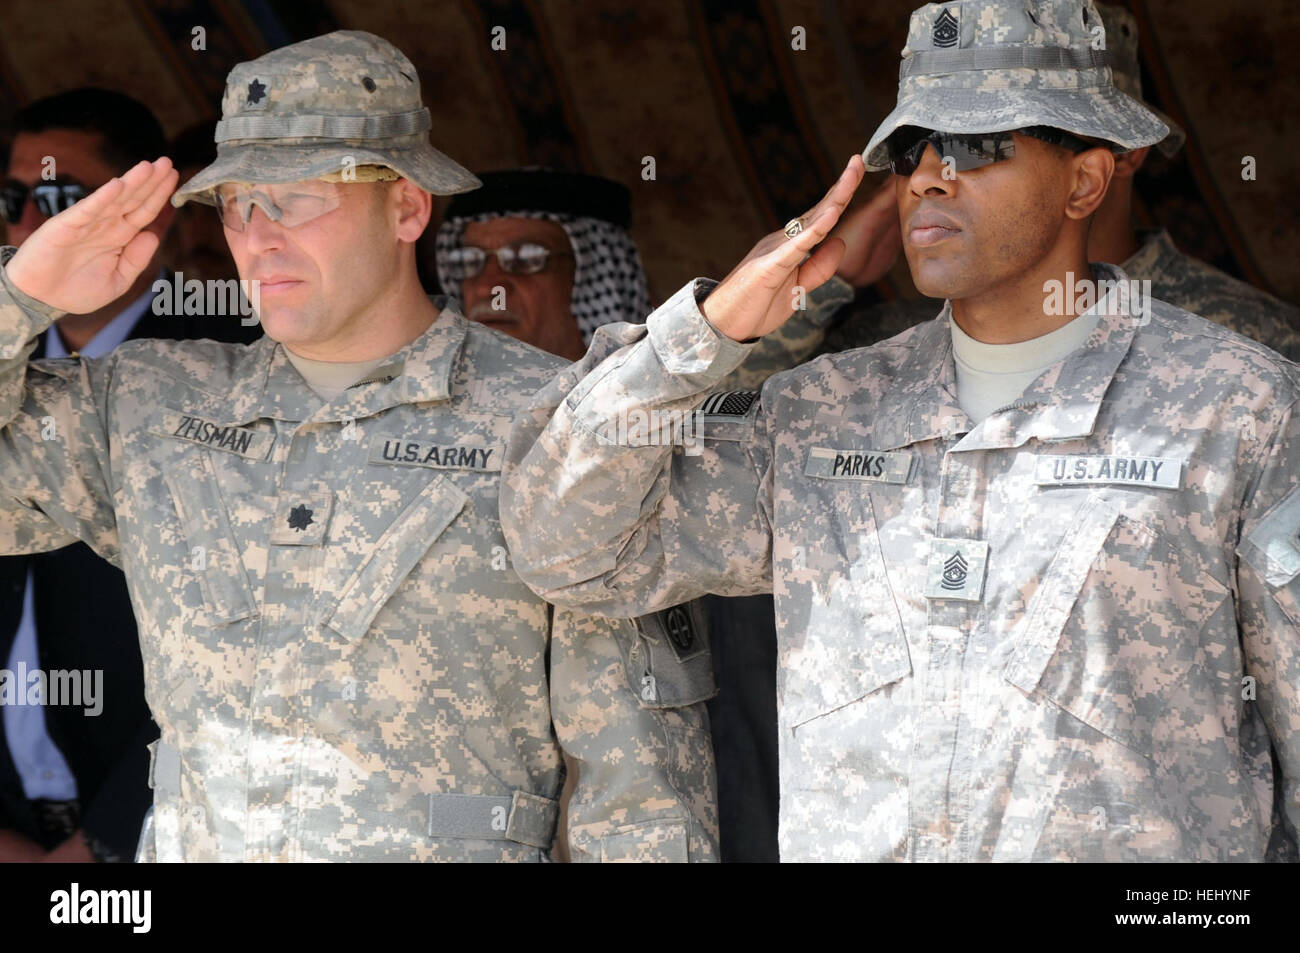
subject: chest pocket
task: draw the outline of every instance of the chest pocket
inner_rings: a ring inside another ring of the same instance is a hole
[[[365,555],[344,583],[337,602],[326,610],[325,625],[350,641],[356,641],[367,632],[376,615],[437,539],[452,523],[469,501],[469,496],[445,477],[435,474],[407,506],[403,508],[387,527],[372,540],[360,541]]]
[[[164,474],[187,544],[185,570],[197,574],[210,624],[224,625],[255,616],[256,608],[253,592],[232,532],[230,517],[221,493],[211,460],[206,452],[200,451],[179,459]]]
[[[834,514],[824,538],[804,531],[802,539],[819,539],[818,544],[794,548],[786,581],[792,592],[791,605],[807,609],[807,620],[794,619],[783,637],[778,675],[781,725],[791,729],[865,697],[911,674],[910,656],[899,613],[888,579],[869,493],[861,484],[835,484],[817,504],[820,511]]]
[[[1147,757],[1154,757],[1157,748],[1187,735],[1188,696],[1207,678],[1199,634],[1227,597],[1228,589],[1207,571],[1193,549],[1174,545],[1154,529],[1125,515],[1103,497],[1095,495],[1086,500],[1028,606],[1017,645],[1002,674],[1025,693],[1036,692],[1097,731]]]

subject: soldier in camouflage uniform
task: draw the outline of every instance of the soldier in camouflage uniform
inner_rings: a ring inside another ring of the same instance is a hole
[[[1132,300],[1122,269],[1096,265],[1090,277],[1118,283],[1093,307],[1052,314],[1041,283],[1087,267],[1086,225],[1105,193],[1117,152],[1159,142],[1167,127],[1111,84],[1110,69],[1091,46],[1099,18],[1090,1],[968,2],[917,9],[903,54],[898,107],[875,132],[864,154],[868,168],[895,167],[906,254],[919,289],[950,299],[941,316],[879,346],[827,356],[769,380],[758,395],[708,396],[760,336],[790,315],[792,291],[827,280],[844,248],[826,238],[865,172],[857,156],[817,208],[760,242],[720,285],[697,278],[648,318],[645,329],[623,326],[598,335],[590,355],[541,393],[510,439],[502,497],[503,524],[522,578],[546,597],[615,616],[641,612],[702,594],[774,591],[778,632],[782,860],[1263,860],[1271,838],[1295,839],[1300,804],[1300,370],[1261,345],[1165,303]],[[1027,343],[1083,328],[1087,334],[1003,405],[973,416],[954,359],[960,323],[969,333]],[[611,433],[611,422],[632,413],[685,413],[705,403],[703,454]],[[970,137],[893,138],[906,125],[968,133]],[[962,161],[950,178],[937,149]]]
[[[126,573],[142,641],[148,700],[163,733],[150,766],[155,805],[140,856],[160,860],[542,860],[550,856],[566,751],[581,767],[569,814],[568,847],[576,860],[713,860],[717,852],[712,763],[702,697],[711,685],[706,654],[680,619],[670,633],[556,610],[529,592],[512,570],[496,512],[501,459],[512,415],[564,362],[467,320],[443,299],[422,296],[412,246],[431,215],[431,196],[475,188],[478,180],[431,146],[415,68],[395,47],[370,33],[337,32],[272,52],[229,73],[215,162],[171,198],[217,203],[242,278],[262,278],[260,313],[268,337],[248,347],[209,342],[133,341],[102,360],[27,361],[35,336],[64,311],[83,312],[121,292],[153,251],[139,227],[152,218],[177,183],[167,159],[141,164],[45,224],[21,249],[0,256],[0,484],[0,548],[14,552],[46,551],[80,538]]]
[[[1117,157],[1115,174],[1089,234],[1089,260],[1118,262],[1129,278],[1151,280],[1154,297],[1222,325],[1262,343],[1293,360],[1300,360],[1300,309],[1179,250],[1165,229],[1136,231],[1130,218],[1134,178],[1150,151],[1149,145]],[[816,315],[817,321],[803,338],[816,351],[816,331],[825,329],[826,350],[834,351],[866,346],[887,339],[935,316],[943,302],[930,299],[903,299],[866,307],[848,306],[832,319],[824,310]],[[1122,7],[1099,3],[1116,87],[1142,102],[1137,25],[1133,15]],[[1185,133],[1170,117],[1151,109],[1170,129],[1157,146],[1166,156],[1174,156],[1185,142]],[[828,283],[842,300],[869,282],[858,280],[848,282],[837,275]]]

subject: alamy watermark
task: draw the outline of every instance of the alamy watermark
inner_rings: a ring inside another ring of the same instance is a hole
[[[620,413],[601,428],[601,435],[613,443],[624,446],[682,446],[687,455],[696,456],[703,452],[704,424],[706,415],[700,410],[660,409],[656,408],[644,409],[634,408]]]
[[[257,323],[260,306],[260,281],[256,279],[185,279],[183,272],[176,272],[170,279],[161,278],[154,282],[152,309],[154,314],[162,316],[201,315],[215,316],[239,315],[241,325],[250,326]]]
[[[1107,311],[1137,317],[1139,327],[1148,324],[1151,317],[1151,280],[1135,279],[1120,280],[1087,278],[1076,280],[1073,272],[1067,272],[1065,282],[1053,279],[1043,282],[1044,314],[1057,316],[1069,313],[1072,304],[1074,314],[1082,314],[1104,301]]]
[[[152,890],[148,889],[81,889],[79,882],[72,882],[67,890],[54,890],[50,896],[51,907],[49,917],[51,923],[58,925],[129,925],[134,933],[148,933],[151,929]]]
[[[103,671],[99,669],[91,670],[56,670],[28,669],[25,662],[20,661],[15,670],[0,667],[0,706],[22,706],[31,705],[84,707],[84,716],[95,717],[101,714],[103,709]]]

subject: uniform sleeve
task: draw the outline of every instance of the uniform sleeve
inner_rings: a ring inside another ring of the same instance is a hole
[[[554,611],[551,655],[552,715],[557,738],[578,776],[567,806],[567,841],[572,862],[716,862],[719,858],[715,769],[707,713],[702,701],[673,706],[644,706],[630,684],[628,656],[638,672],[637,654],[647,648],[635,621],[609,621],[558,607]]]
[[[507,450],[501,500],[502,523],[518,575],[545,599],[614,618],[635,617],[694,599],[704,594],[741,595],[771,591],[770,452],[759,401],[726,427],[725,439],[710,439],[708,417],[703,417],[704,440],[674,445],[664,435],[680,424],[683,432],[700,419],[692,413],[753,347],[728,340],[709,325],[697,306],[696,282],[684,287],[649,317],[644,328],[621,324],[600,329],[586,358],[560,374],[517,419]]]
[[[828,329],[838,311],[854,299],[855,292],[852,285],[837,277],[833,278],[807,294],[807,307],[795,311],[788,321],[756,342],[742,364],[724,379],[717,389],[724,391],[759,389],[772,374],[793,368],[809,360],[817,354],[826,339]]]
[[[60,314],[14,288],[4,268],[15,249],[6,246],[0,253],[0,554],[27,553],[58,549],[80,539],[113,564],[120,566],[116,525],[107,475],[106,390],[112,367],[112,357],[100,361],[70,360],[28,362],[38,337]]]
[[[1245,676],[1255,679],[1256,697],[1245,704],[1258,704],[1278,760],[1281,781],[1276,795],[1283,835],[1294,844],[1300,825],[1300,419],[1294,402],[1285,411],[1267,450],[1259,478],[1247,495],[1237,573],[1238,609],[1245,660]]]

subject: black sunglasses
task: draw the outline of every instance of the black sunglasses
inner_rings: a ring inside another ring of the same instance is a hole
[[[1015,153],[1013,131],[1078,153],[1097,146],[1064,130],[1043,126],[1033,126],[999,132],[969,134],[941,132],[913,126],[903,126],[886,141],[890,168],[897,175],[911,175],[919,167],[927,144],[932,145],[943,161],[951,158],[956,171],[968,171],[1013,157]]]
[[[8,224],[16,224],[20,221],[29,193],[33,199],[39,212],[47,218],[67,209],[89,193],[80,183],[69,180],[46,182],[31,187],[15,180],[6,180],[0,190],[1,205],[0,214]]]

